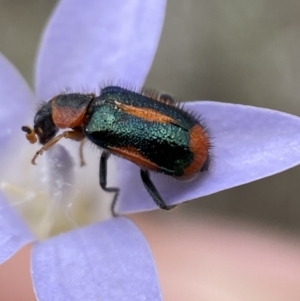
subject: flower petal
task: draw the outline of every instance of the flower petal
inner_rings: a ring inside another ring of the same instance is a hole
[[[166,0],[141,1],[137,0],[116,0],[108,1],[90,0],[88,6],[84,0],[73,1],[69,0],[62,0],[57,7],[52,16],[47,27],[42,41],[36,69],[36,90],[38,97],[44,100],[49,98],[65,89],[76,91],[84,89],[90,92],[96,92],[103,81],[124,80],[137,86],[142,85],[150,67],[156,50],[163,22]]]
[[[56,237],[44,242],[38,243],[33,247],[32,260],[32,278],[37,299],[45,301],[52,300],[54,295],[56,301],[95,300],[119,300],[162,300],[153,259],[147,243],[138,228],[129,220],[125,218],[116,218],[100,224],[92,225]]]
[[[70,191],[74,184],[74,164],[73,160],[71,156],[64,146],[58,144],[53,146],[45,153],[46,163],[46,167],[44,171],[44,181],[48,183],[49,194],[54,201],[60,203],[66,199],[70,196]]]
[[[29,113],[32,108],[33,100],[33,96],[27,84],[12,64],[0,53],[0,129],[1,127],[0,136],[0,158],[2,158],[5,151],[6,151],[6,147],[11,138],[15,136],[16,131],[21,131],[21,127],[29,116]]]
[[[0,191],[0,264],[7,260],[12,256],[20,249],[28,243],[34,240],[33,236],[17,214],[6,202],[4,196]]]
[[[300,163],[300,118],[295,116],[273,110],[241,105],[204,101],[185,104],[187,109],[202,116],[211,134],[213,147],[211,151],[212,155],[212,162],[209,172],[202,173],[195,179],[187,182],[179,181],[163,175],[152,174],[152,179],[159,192],[169,205],[175,204],[214,193],[263,178],[296,166]],[[158,208],[146,191],[141,181],[138,167],[126,161],[120,161],[118,172],[119,177],[118,181],[121,189],[116,210],[121,213],[148,210]]]

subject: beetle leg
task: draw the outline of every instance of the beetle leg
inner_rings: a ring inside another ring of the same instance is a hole
[[[80,161],[80,165],[81,167],[85,165],[86,165],[84,158],[83,151],[84,146],[85,142],[84,138],[83,140],[80,141],[79,152]]]
[[[147,190],[152,198],[159,208],[166,210],[169,210],[174,208],[176,206],[168,206],[160,195],[150,178],[149,172],[146,170],[142,170],[141,168],[140,175],[141,173],[141,178],[144,185]]]
[[[60,139],[64,138],[71,139],[77,141],[82,141],[84,138],[84,136],[82,132],[74,131],[66,131],[59,135],[58,135],[45,144],[41,149],[37,151],[32,160],[31,163],[35,165],[36,164],[35,161],[38,156],[43,154],[44,151],[46,151],[59,141]]]
[[[161,93],[158,97],[158,99],[159,101],[173,105],[176,103],[173,97],[170,95],[166,93]]]
[[[119,192],[119,188],[115,187],[107,187],[107,161],[110,155],[107,151],[103,151],[100,158],[99,175],[99,183],[102,189],[107,192],[114,192],[115,194],[113,200],[111,204],[111,212],[114,217],[118,216],[118,215],[115,211],[115,207],[117,200]]]

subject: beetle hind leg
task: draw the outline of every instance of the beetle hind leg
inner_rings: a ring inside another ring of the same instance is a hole
[[[158,96],[158,100],[164,103],[170,104],[171,105],[175,105],[176,103],[176,102],[172,96],[166,93],[162,93]]]
[[[150,195],[159,208],[165,210],[170,210],[176,207],[175,205],[171,206],[167,205],[157,190],[150,178],[149,172],[146,170],[142,170],[141,168],[140,175],[141,173],[141,178],[144,185]]]

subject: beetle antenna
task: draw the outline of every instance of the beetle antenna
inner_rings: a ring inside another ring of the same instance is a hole
[[[22,126],[21,129],[26,133],[26,137],[29,142],[33,144],[37,142],[36,131],[35,133],[34,129],[29,126]]]

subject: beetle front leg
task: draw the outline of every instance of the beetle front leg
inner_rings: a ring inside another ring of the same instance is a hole
[[[35,165],[37,164],[35,162],[38,156],[43,154],[43,153],[49,149],[60,140],[63,138],[70,139],[76,141],[82,141],[84,138],[84,136],[82,132],[74,131],[66,131],[61,134],[58,135],[53,138],[48,142],[40,149],[38,150],[31,161],[32,164]]]

